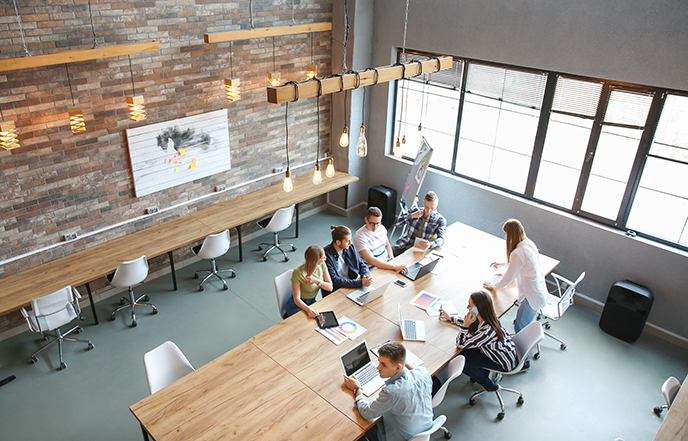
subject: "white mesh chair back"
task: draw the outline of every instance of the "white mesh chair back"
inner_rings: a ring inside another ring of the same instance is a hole
[[[421,433],[414,436],[410,441],[430,441],[431,435],[438,431],[442,427],[446,421],[446,416],[440,415],[435,419],[431,428],[426,431]]]
[[[286,311],[286,302],[288,298],[293,296],[293,291],[291,283],[291,279],[293,271],[292,269],[286,271],[278,276],[274,278],[274,282],[277,299],[278,308],[279,310],[280,316],[284,318]]]
[[[551,274],[557,284],[558,292],[558,296],[548,294],[547,299],[547,303],[540,311],[541,314],[547,318],[555,321],[560,319],[573,302],[573,297],[576,291],[576,287],[583,279],[586,273],[582,272],[574,283],[554,273]],[[561,291],[561,284],[563,281],[567,286],[563,293]]]
[[[269,223],[265,228],[267,231],[276,232],[283,231],[291,225],[293,214],[294,209],[294,205],[277,210],[273,215]]]
[[[144,281],[148,274],[149,266],[145,255],[137,259],[130,261],[123,262],[118,266],[110,283],[115,286],[120,287],[129,287],[135,285]]]
[[[433,397],[432,402],[432,408],[439,406],[443,400],[449,385],[453,380],[461,375],[463,371],[465,364],[465,358],[463,355],[459,355],[450,361],[448,368],[448,377],[447,381],[443,384]]]
[[[230,234],[228,229],[219,233],[207,236],[204,241],[198,253],[198,256],[203,259],[213,259],[224,255],[230,249]]]
[[[512,339],[516,347],[517,358],[519,362],[516,368],[510,372],[514,373],[519,371],[524,363],[528,354],[535,348],[535,346],[543,340],[544,336],[543,328],[541,323],[537,321],[533,321],[524,328],[518,333],[512,336]]]
[[[665,399],[668,408],[670,408],[673,401],[681,386],[680,382],[675,377],[671,376],[665,382],[662,387],[662,393]]]
[[[40,332],[52,331],[74,320],[78,315],[74,305],[75,299],[71,286],[68,286],[60,290],[46,296],[32,300],[32,311],[29,312],[29,316],[32,321],[38,328]]]
[[[188,360],[177,346],[172,341],[167,341],[156,348],[144,354],[143,360],[149,388],[151,394],[156,392],[195,370]]]

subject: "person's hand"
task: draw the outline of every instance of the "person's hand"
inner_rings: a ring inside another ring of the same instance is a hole
[[[363,286],[367,287],[372,285],[373,281],[372,276],[370,275],[366,275],[362,277],[362,282]]]
[[[349,377],[345,375],[344,376],[344,386],[348,389],[352,391],[356,389],[361,387],[360,383],[355,376]]]
[[[463,327],[468,327],[477,319],[477,315],[472,312],[473,311],[468,311],[464,318],[463,323]]]
[[[306,312],[309,318],[316,318],[319,314],[319,312],[311,308],[307,308]]]
[[[439,319],[441,320],[445,320],[449,322],[452,322],[452,317],[442,309],[440,309],[439,312],[440,312]]]
[[[309,275],[304,278],[304,280],[307,282],[305,283],[320,285],[318,284],[322,282],[320,280],[316,278],[311,275]]]
[[[411,213],[409,217],[414,219],[419,218],[423,215],[423,210],[418,210],[412,213]]]
[[[417,246],[422,249],[424,250],[429,248],[429,241],[423,239],[419,241]]]
[[[483,288],[487,290],[493,294],[496,294],[496,291],[492,283],[488,282],[484,282],[483,284]]]
[[[404,272],[408,271],[408,267],[406,265],[400,264],[402,265],[394,265],[393,268],[395,272]]]

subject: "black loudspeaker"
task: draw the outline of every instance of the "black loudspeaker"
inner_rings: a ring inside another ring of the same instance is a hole
[[[654,300],[653,295],[649,288],[627,280],[615,282],[611,287],[599,323],[599,327],[608,334],[627,342],[634,342],[640,337]]]
[[[376,206],[381,210],[383,215],[382,224],[389,230],[394,223],[395,219],[397,199],[397,193],[395,189],[383,186],[374,186],[369,188],[368,193],[368,207]]]

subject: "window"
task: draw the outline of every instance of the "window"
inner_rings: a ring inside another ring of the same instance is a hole
[[[393,150],[397,138],[405,135],[404,156],[413,160],[422,135],[434,149],[431,166],[619,229],[632,229],[639,234],[688,250],[688,98],[688,94],[650,87],[626,85],[610,81],[455,58],[454,68],[397,82]],[[408,59],[428,59],[433,55],[407,52]]]

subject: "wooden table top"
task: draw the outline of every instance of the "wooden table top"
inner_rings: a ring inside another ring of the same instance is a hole
[[[431,251],[443,254],[446,269],[438,274],[428,275],[415,282],[408,280],[405,289],[393,284],[384,296],[363,307],[357,305],[345,296],[354,289],[341,289],[317,302],[314,307],[320,311],[334,310],[338,318],[346,316],[368,330],[355,340],[335,345],[315,330],[317,323],[300,312],[253,337],[248,342],[210,363],[222,366],[222,375],[217,369],[204,367],[131,407],[132,412],[157,440],[204,439],[206,431],[217,438],[251,439],[248,431],[262,425],[261,435],[283,420],[273,422],[270,414],[242,418],[221,420],[214,417],[216,406],[224,406],[225,388],[232,397],[236,396],[236,389],[250,391],[250,384],[244,388],[245,378],[265,368],[264,378],[276,377],[271,371],[281,369],[327,404],[322,412],[334,411],[352,424],[355,429],[337,419],[325,422],[322,428],[306,423],[296,415],[291,415],[292,432],[302,427],[303,434],[294,434],[288,439],[318,439],[312,435],[326,429],[329,438],[341,440],[356,439],[376,422],[362,419],[353,404],[352,393],[343,387],[343,372],[338,357],[366,338],[370,348],[386,342],[402,340],[398,323],[397,304],[401,305],[405,317],[423,320],[426,326],[427,342],[404,341],[404,345],[424,361],[423,366],[434,374],[456,354],[456,327],[443,322],[408,303],[422,289],[452,300],[460,311],[465,306],[469,294],[495,273],[488,265],[504,255],[504,241],[458,223],[448,227],[448,240],[444,247]],[[265,394],[251,391],[255,408],[272,409],[284,406],[283,397],[292,393],[278,389]],[[514,287],[508,287],[497,292],[496,312],[501,315],[512,306],[518,296]],[[401,277],[392,271],[373,270],[374,287]],[[409,250],[397,258],[397,262],[410,263],[419,260],[430,252],[415,253]],[[559,261],[543,257],[543,269],[549,272]],[[235,365],[225,366],[225,360],[234,360]],[[209,390],[218,398],[206,397]],[[481,247],[473,235],[484,241]],[[245,365],[251,372],[242,374]],[[377,393],[368,398],[375,400]]]
[[[688,386],[688,376],[686,376],[664,419],[653,441],[683,441],[688,440]]]
[[[253,192],[127,235],[27,270],[0,280],[0,316],[29,305],[32,299],[50,294],[69,285],[76,287],[112,273],[121,262],[132,260],[144,255],[150,258],[161,255],[202,239],[209,235],[237,226],[271,213],[282,207],[307,200],[357,181],[357,177],[338,171],[334,178],[326,178],[321,185],[315,186],[310,180],[310,176],[302,176],[294,179],[294,190],[289,193],[284,193],[281,183]]]

